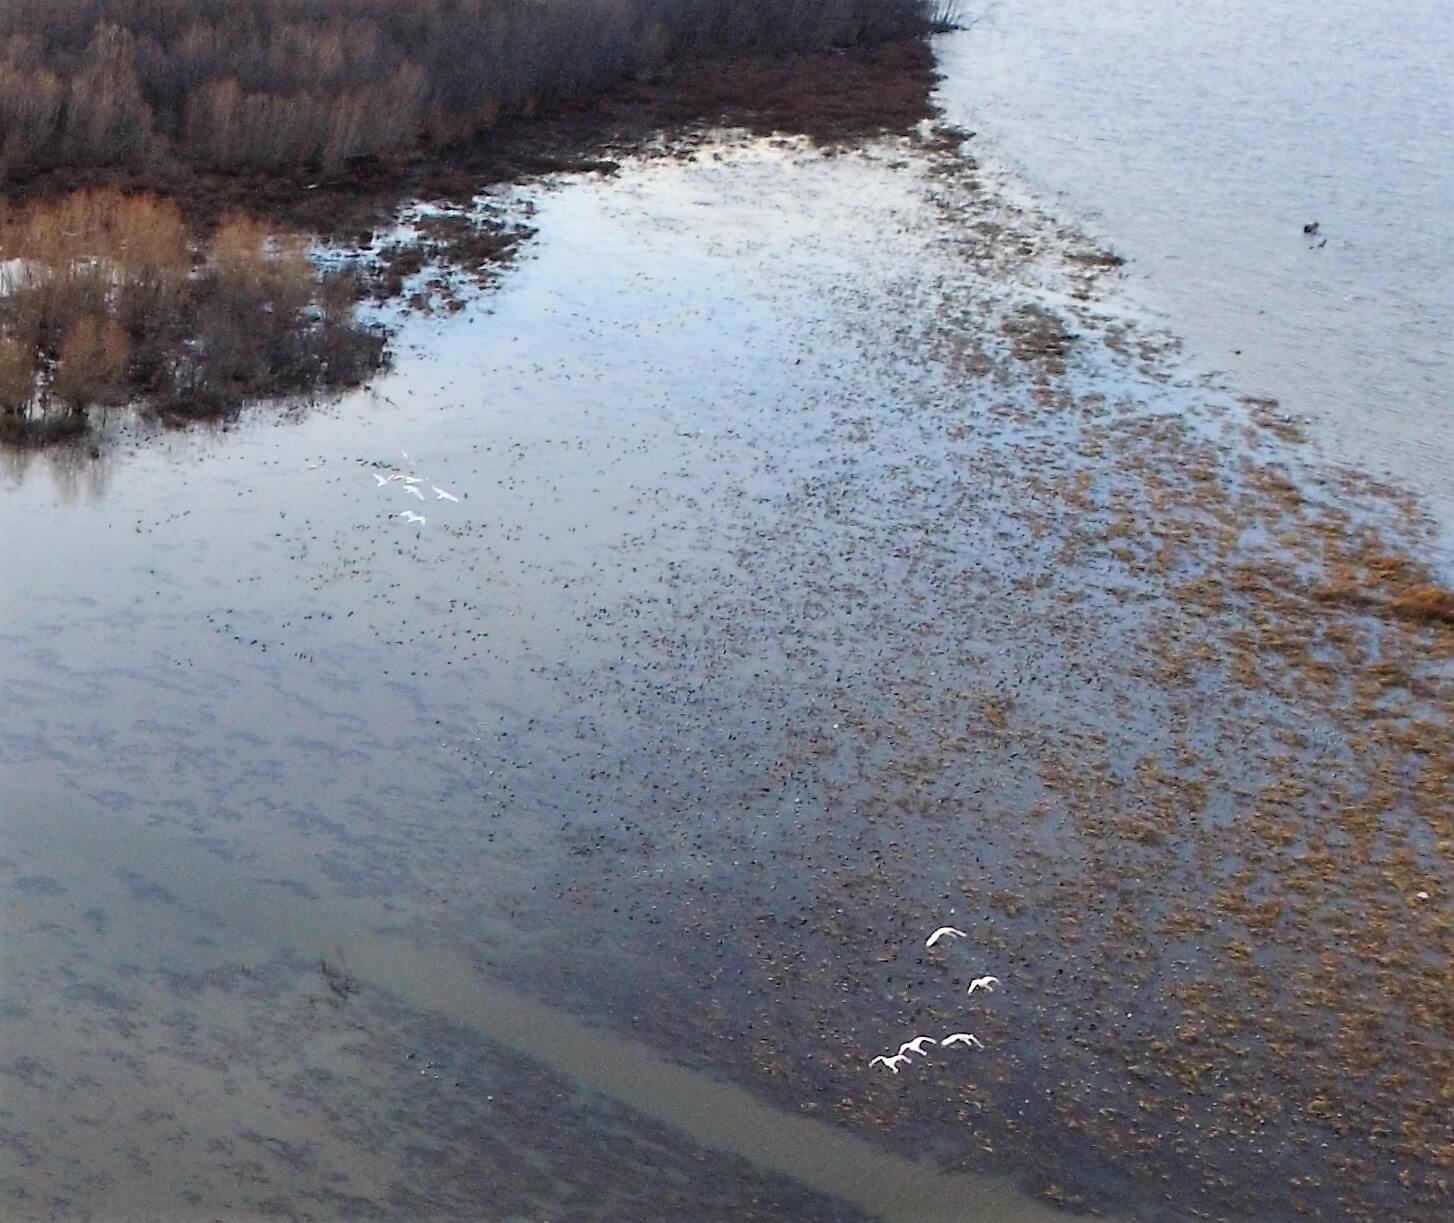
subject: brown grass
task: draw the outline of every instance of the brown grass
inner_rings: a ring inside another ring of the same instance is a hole
[[[1427,584],[1409,590],[1391,600],[1388,606],[1392,612],[1402,618],[1413,621],[1436,622],[1454,625],[1454,591],[1432,584]]]

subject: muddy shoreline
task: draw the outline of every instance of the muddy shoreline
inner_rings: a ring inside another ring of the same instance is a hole
[[[231,212],[258,216],[283,229],[305,230],[344,244],[389,223],[403,204],[427,199],[465,204],[483,189],[568,172],[613,172],[619,158],[680,153],[720,128],[736,128],[766,137],[778,133],[805,136],[821,145],[848,144],[885,133],[903,133],[933,113],[932,93],[938,74],[928,38],[867,46],[844,47],[827,54],[745,55],[685,61],[643,73],[592,98],[529,117],[508,117],[475,141],[388,158],[358,158],[336,173],[306,167],[284,174],[216,174],[181,166],[144,173],[107,169],[34,172],[7,175],[2,193],[12,203],[51,199],[82,189],[116,188],[128,192],[154,192],[177,203],[199,229],[206,231]]]
[[[490,1192],[458,1160],[497,1125],[507,1146],[560,1113],[500,1120],[479,1097],[573,1092],[510,1060],[432,1114],[359,1066],[410,1063],[413,1026],[470,991],[472,970],[772,1103],[956,1173],[993,1172],[1052,1204],[1144,1218],[1442,1218],[1449,1194],[1454,850],[1454,649],[1430,525],[1415,501],[1314,454],[1273,407],[1207,388],[1117,295],[1114,263],[1048,218],[994,195],[948,133],[871,141],[848,153],[739,133],[524,192],[540,237],[492,295],[402,326],[398,368],[379,388],[284,426],[256,412],[231,436],[138,447],[97,464],[92,499],[117,527],[104,547],[79,534],[89,496],[43,498],[40,459],[4,495],[30,499],[34,545],[72,565],[8,593],[1,637],[16,666],[6,694],[45,713],[32,725],[5,714],[7,942],[21,971],[7,985],[6,1082],[60,1100],[115,1091],[103,1059],[124,1058],[147,1114],[130,1146],[90,1151],[89,1129],[60,1106],[7,1085],[6,1133],[33,1154],[46,1123],[68,1170],[48,1181],[40,1157],[3,1167],[5,1191],[44,1210],[98,1202],[175,1135],[205,1128],[177,1100],[226,1098],[220,1067],[237,1038],[214,1011],[183,1001],[209,963],[228,999],[298,992],[275,1031],[272,1086],[246,1107],[266,1139],[290,1095],[299,1129],[262,1161],[215,1159],[195,1203],[390,1217],[385,1179],[443,1167],[449,1192],[407,1206],[457,1218]],[[618,1208],[675,1218],[677,1198],[583,1200],[505,1149],[498,1199],[590,1219]],[[413,465],[463,498],[405,534],[370,473]],[[914,1034],[969,1029],[985,1043],[883,1075],[866,1061]],[[370,1090],[410,1117],[410,1161],[391,1164],[357,1121]],[[764,1217],[853,1217],[849,1191],[809,1201],[766,1179],[751,1188]],[[611,1125],[591,1109],[557,1138],[614,1187]],[[446,980],[368,958],[374,938],[442,954]],[[489,1006],[436,1041],[458,1062],[488,1044]],[[105,851],[70,866],[47,836],[106,827]],[[362,1059],[331,1043],[334,1019],[376,1051]],[[100,925],[125,952],[120,972],[94,952]],[[215,863],[206,901],[189,885],[197,853]],[[928,951],[924,934],[948,922],[971,937]],[[324,959],[358,986],[344,997],[318,973]],[[713,1161],[711,1184],[746,1186],[743,1171]],[[992,997],[964,993],[985,972],[1004,982]],[[183,1202],[187,1166],[158,1181]],[[228,974],[266,963],[262,987]]]

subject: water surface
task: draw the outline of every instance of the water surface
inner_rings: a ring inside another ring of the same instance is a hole
[[[1113,246],[1189,344],[1197,367],[1221,369],[1231,386],[1280,399],[1290,411],[1314,418],[1319,435],[1341,456],[1419,488],[1449,526],[1454,522],[1454,84],[1447,59],[1454,42],[1454,8],[1440,0],[1292,0],[1288,3],[1165,4],[1149,0],[1066,3],[1055,0],[999,0],[965,6],[983,17],[971,30],[940,39],[949,116],[981,133],[976,152],[1007,166]],[[1315,239],[1301,233],[1310,221],[1320,225]]]
[[[1438,1163],[1454,1123],[1434,1102],[1449,1075],[1448,1025],[1451,644],[1439,625],[1400,621],[1393,608],[1429,543],[1398,492],[1327,467],[1278,421],[1207,387],[1103,275],[1086,239],[976,179],[950,147],[895,140],[838,156],[787,142],[722,138],[688,157],[641,161],[527,192],[541,236],[496,292],[457,314],[405,322],[393,375],[331,406],[249,414],[228,431],[124,436],[99,452],[9,453],[1,503],[0,676],[0,1185],[7,1219],[312,1215],[326,1217],[674,1218],[1043,1220],[1057,1203],[1157,1221],[1380,1209],[1439,1220]],[[869,1063],[913,1036],[974,1032],[984,1049],[934,1049],[893,1075]],[[969,937],[928,950],[926,933],[949,922]]]

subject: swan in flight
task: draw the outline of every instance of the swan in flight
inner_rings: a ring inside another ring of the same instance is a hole
[[[971,981],[967,994],[971,995],[978,989],[983,989],[989,993],[994,993],[996,986],[1000,984],[999,978],[992,976],[982,976]]]
[[[425,525],[427,521],[426,517],[411,510],[406,510],[397,515],[398,518],[408,523],[421,525]]]
[[[936,1042],[928,1036],[920,1035],[900,1046],[898,1052],[899,1056],[906,1056],[906,1050],[910,1050],[923,1056],[928,1056],[922,1046],[926,1044],[933,1046]]]
[[[983,1050],[985,1046],[974,1035],[967,1033],[955,1033],[947,1036],[938,1042],[943,1047],[949,1047],[957,1045],[971,1046]]]
[[[942,938],[948,937],[961,938],[967,938],[966,933],[953,927],[944,926],[939,928],[932,933],[926,941],[926,947],[931,948]]]
[[[414,485],[405,484],[402,489],[422,501],[425,500],[424,495]]]
[[[437,499],[458,503],[459,498],[436,485],[432,487]]]
[[[902,1063],[906,1063],[910,1060],[906,1055],[901,1054],[892,1056],[879,1055],[869,1062],[870,1067],[880,1063],[891,1070],[894,1074],[898,1074]]]

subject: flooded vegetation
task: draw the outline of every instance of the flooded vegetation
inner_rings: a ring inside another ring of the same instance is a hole
[[[979,170],[963,132],[927,124],[894,134],[781,134],[799,84],[761,92],[762,125],[689,125],[614,162],[409,204],[363,242],[313,252],[226,224],[187,257],[186,291],[233,266],[273,284],[302,320],[327,314],[315,268],[348,259],[366,290],[427,307],[394,313],[389,372],[311,412],[241,411],[227,432],[121,430],[107,447],[10,450],[0,504],[26,527],[0,542],[0,694],[0,1189],[6,1218],[259,1217],[1048,1220],[1090,1210],[1117,1219],[1445,1219],[1453,1192],[1454,596],[1438,530],[1415,497],[1322,454],[1281,406],[1213,386],[1124,294],[1119,260]],[[529,231],[508,271],[450,278],[410,244]],[[119,286],[143,264],[137,252],[101,277],[113,324],[134,342]],[[957,1034],[888,1068],[870,1063],[914,1037]],[[41,378],[56,382],[70,323],[51,328]]]
[[[175,205],[157,197],[100,190],[74,193],[52,202],[31,204],[0,219],[0,436],[29,443],[83,433],[93,409],[139,403],[163,414],[187,417],[218,415],[254,398],[358,385],[384,362],[384,337],[356,322],[353,308],[363,289],[351,271],[318,272],[303,238],[270,231],[256,220],[238,214],[224,219],[203,243],[196,240]]]
[[[107,408],[139,410],[166,421],[227,417],[249,402],[325,396],[360,383],[387,364],[386,337],[398,311],[358,311],[361,299],[418,310],[460,309],[460,289],[489,282],[531,234],[529,223],[474,206],[481,189],[564,168],[614,173],[618,157],[663,150],[684,133],[725,124],[839,140],[908,127],[928,114],[933,58],[920,34],[950,21],[951,7],[912,0],[842,0],[814,6],[674,0],[599,6],[588,23],[575,5],[504,0],[399,7],[355,0],[300,6],[285,0],[140,9],[103,0],[73,0],[0,14],[0,139],[5,205],[0,221],[0,435],[14,445],[101,438]]]
[[[1091,8],[1044,0],[975,6],[985,20],[939,42],[947,116],[978,131],[982,160],[1014,167],[1015,177],[1066,216],[1078,218],[1127,257],[1133,286],[1186,336],[1198,368],[1220,370],[1246,392],[1277,396],[1286,411],[1307,418],[1312,438],[1371,472],[1414,482],[1447,527],[1454,526],[1454,433],[1447,429],[1454,376],[1454,243],[1446,218],[1454,211],[1454,90],[1445,88],[1445,46],[1454,43],[1454,10],[1437,0],[1415,0],[1373,8],[1342,0],[1291,0],[1273,10],[1247,0],[1190,9],[1173,23],[1157,0],[1108,0]]]

